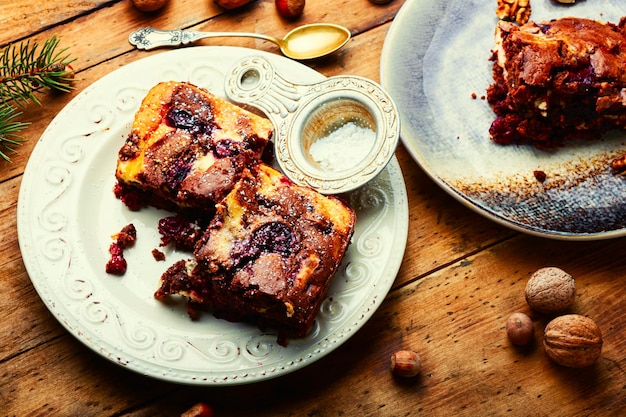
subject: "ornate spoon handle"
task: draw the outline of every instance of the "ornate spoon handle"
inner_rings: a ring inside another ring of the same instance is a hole
[[[129,36],[129,42],[139,49],[143,49],[147,50],[165,46],[175,46],[188,44],[203,38],[216,37],[251,37],[263,39],[276,42],[274,38],[262,34],[238,32],[204,32],[189,30],[161,30],[150,27],[145,27],[132,32]]]
[[[176,30],[160,30],[150,27],[145,27],[132,32],[129,36],[129,42],[138,48],[147,50],[163,46],[175,46],[190,43],[201,38],[198,33],[192,31]]]

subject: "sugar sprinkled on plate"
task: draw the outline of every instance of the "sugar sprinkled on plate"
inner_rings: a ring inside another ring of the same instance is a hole
[[[329,171],[335,171],[342,168],[349,168],[354,166],[364,159],[369,152],[376,138],[376,133],[371,129],[360,126],[353,122],[349,122],[342,125],[325,136],[312,143],[309,149],[310,156],[325,169]]]

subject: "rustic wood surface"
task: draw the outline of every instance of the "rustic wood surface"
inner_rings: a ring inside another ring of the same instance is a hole
[[[328,356],[296,372],[264,382],[234,387],[187,387],[144,377],[107,361],[81,344],[56,321],[37,295],[24,268],[16,232],[16,210],[21,178],[29,155],[46,126],[75,95],[107,73],[154,52],[136,51],[127,43],[128,32],[142,26],[280,34],[307,22],[335,22],[350,28],[354,38],[341,52],[308,64],[325,75],[355,74],[378,81],[380,55],[389,26],[403,2],[396,0],[378,7],[366,0],[307,0],[304,16],[295,22],[279,18],[272,0],[258,0],[240,11],[225,12],[210,0],[170,0],[166,8],[153,14],[137,11],[129,0],[87,1],[42,0],[34,2],[0,0],[0,46],[25,40],[40,42],[56,34],[76,59],[75,91],[68,94],[42,94],[43,106],[27,105],[20,119],[33,122],[23,136],[28,140],[11,156],[12,163],[0,162],[0,294],[0,416],[177,416],[197,402],[209,404],[218,416],[406,416],[418,415],[541,416],[626,416],[626,319],[623,301],[626,296],[626,239],[589,242],[554,241],[521,234],[493,223],[460,204],[430,180],[400,144],[397,154],[406,181],[410,212],[410,228],[404,261],[391,291],[371,320],[353,337]],[[522,291],[531,272],[546,265],[559,266],[575,276],[579,288],[572,311],[595,318],[605,337],[602,357],[594,366],[579,370],[560,367],[545,357],[540,341],[547,318],[529,311]],[[537,338],[528,349],[514,348],[508,341],[503,327],[508,314],[519,310],[532,316]],[[420,353],[424,367],[417,378],[404,380],[393,377],[389,370],[390,353],[407,347]],[[275,45],[255,39],[225,38],[201,43],[243,46],[278,53]]]

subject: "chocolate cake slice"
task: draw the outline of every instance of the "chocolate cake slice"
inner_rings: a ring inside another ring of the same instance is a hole
[[[494,81],[487,91],[487,98],[497,117],[490,127],[490,138],[497,143],[511,143],[530,142],[540,149],[555,148],[572,139],[598,139],[608,130],[626,128],[626,24],[626,16],[617,24],[601,22],[583,18],[568,17],[537,23],[532,21],[519,27],[509,22],[500,21],[495,32],[496,47],[492,56]]]
[[[217,206],[217,212],[195,249],[194,259],[179,262],[171,267],[161,279],[161,285],[155,295],[159,299],[174,294],[184,295],[190,299],[190,315],[195,316],[199,309],[208,309],[218,317],[233,321],[246,321],[279,330],[279,339],[304,336],[312,325],[321,303],[349,245],[356,219],[354,211],[339,198],[320,194],[312,189],[295,185],[280,172],[264,164],[259,164],[249,171],[250,175],[242,177],[232,190]]]
[[[272,136],[273,126],[269,120],[247,111],[218,97],[203,89],[189,83],[172,81],[159,83],[148,92],[135,116],[131,131],[119,152],[116,173],[117,184],[115,192],[132,210],[148,205],[171,210],[178,210],[186,208],[211,210],[232,188],[245,168],[257,161]]]
[[[280,172],[261,162],[261,156],[272,135],[272,125],[270,121],[223,100],[192,84],[180,82],[163,82],[150,89],[137,112],[128,138],[118,153],[115,194],[131,209],[149,206],[171,210],[176,214],[159,221],[159,231],[163,237],[161,245],[173,244],[178,250],[193,252],[193,258],[176,262],[162,275],[154,296],[159,299],[177,295],[189,298],[188,311],[193,319],[206,309],[221,318],[233,321],[246,321],[278,330],[281,344],[288,337],[302,337],[309,331],[333,277],[345,254],[354,230],[355,212],[345,203],[335,196],[325,196],[312,189],[294,184]]]

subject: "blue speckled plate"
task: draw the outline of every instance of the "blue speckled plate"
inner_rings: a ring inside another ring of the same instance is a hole
[[[381,82],[397,103],[401,117],[401,140],[416,161],[436,183],[468,207],[497,222],[517,230],[549,238],[575,240],[598,240],[626,235],[626,176],[615,176],[610,169],[610,161],[626,151],[626,131],[615,132],[598,141],[568,143],[565,147],[552,151],[540,151],[529,145],[498,145],[489,140],[488,129],[495,116],[484,97],[492,78],[490,57],[494,44],[493,33],[498,20],[495,14],[496,2],[480,0],[408,0],[402,7],[393,23],[385,41],[381,62]],[[626,2],[615,0],[580,1],[567,7],[549,1],[533,2],[531,19],[537,21],[567,16],[585,17],[617,23],[621,16],[626,16]],[[546,180],[542,183],[535,178],[535,170],[546,173]]]

